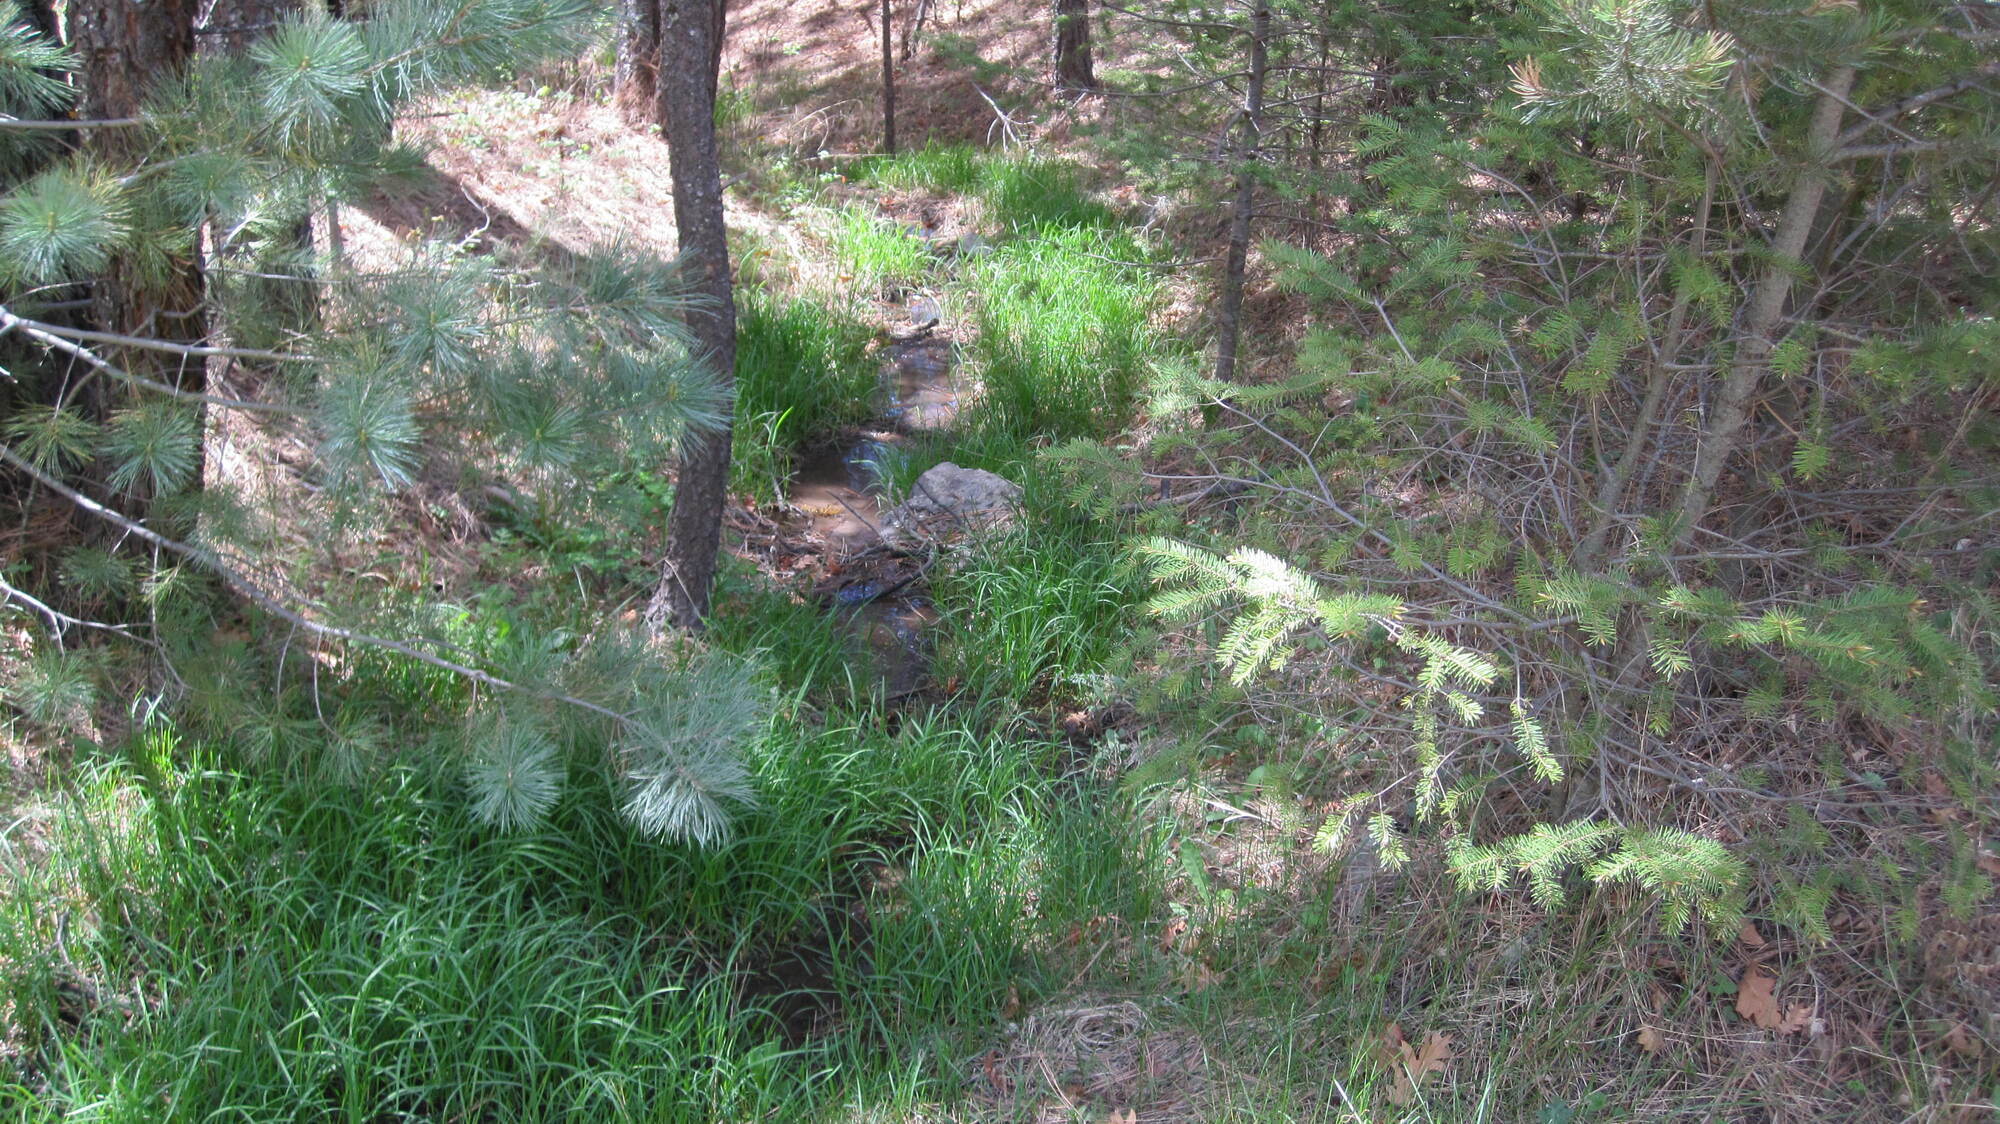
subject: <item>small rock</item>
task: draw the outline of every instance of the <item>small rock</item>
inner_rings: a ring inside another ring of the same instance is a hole
[[[982,236],[974,232],[968,232],[961,235],[953,244],[955,253],[962,257],[982,257],[993,253],[994,249],[991,243]]]
[[[986,470],[964,468],[945,461],[926,471],[916,482],[907,500],[883,514],[882,536],[889,545],[906,549],[938,543],[1003,526],[1014,519],[1021,496],[1021,486]]]

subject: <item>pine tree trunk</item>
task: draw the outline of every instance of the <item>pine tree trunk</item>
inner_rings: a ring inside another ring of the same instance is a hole
[[[182,72],[194,57],[198,0],[73,0],[66,13],[69,44],[80,63],[78,116],[86,120],[137,116],[151,87]],[[96,283],[93,313],[100,329],[125,335],[185,343],[203,341],[208,331],[204,276],[198,231],[190,231],[187,247],[176,254],[164,276],[146,277],[131,259],[115,260]],[[205,360],[143,350],[110,348],[106,359],[193,392],[206,389]],[[135,163],[142,154],[133,147],[144,142],[139,130],[113,128],[84,130],[85,150],[112,168]],[[111,404],[100,396],[94,404],[101,411]],[[93,386],[101,394],[112,389],[99,382]],[[199,486],[200,466],[192,476]]]
[[[884,151],[893,156],[897,150],[895,101],[896,97],[894,62],[892,51],[892,23],[891,0],[880,0],[880,42],[883,95]]]
[[[660,60],[660,0],[620,0],[617,44],[614,68],[614,99],[624,120],[631,125],[641,125],[656,120],[658,93],[657,77]]]
[[[300,12],[304,6],[303,0],[208,0],[200,26],[202,33],[199,47],[203,52],[240,53],[270,34],[284,17]]]
[[[1077,95],[1096,89],[1090,35],[1088,0],[1053,0],[1053,62],[1054,84],[1058,94]]]
[[[680,253],[690,266],[694,289],[706,300],[687,315],[698,354],[726,384],[733,379],[736,328],[714,113],[723,7],[721,0],[663,0],[660,4],[660,61],[657,112],[670,148],[670,171]],[[647,621],[656,631],[669,623],[688,629],[700,628],[710,602],[730,465],[731,437],[727,422],[720,431],[695,440],[681,463],[669,522],[661,582],[648,608]]]
[[[1242,121],[1243,139],[1236,147],[1238,169],[1226,263],[1217,322],[1217,352],[1214,376],[1221,383],[1234,380],[1241,329],[1241,313],[1255,193],[1255,169],[1261,138],[1268,41],[1271,17],[1269,0],[1256,0],[1249,29],[1250,64]]]
[[[1786,202],[1771,244],[1771,260],[1760,277],[1743,320],[1741,337],[1722,387],[1708,415],[1678,514],[1677,546],[1689,542],[1710,509],[1723,469],[1740,444],[1740,435],[1768,369],[1792,288],[1794,264],[1801,261],[1828,184],[1827,170],[1815,167],[1804,170]],[[1807,137],[1808,160],[1824,160],[1834,149],[1856,70],[1846,66],[1837,68],[1825,81]]]

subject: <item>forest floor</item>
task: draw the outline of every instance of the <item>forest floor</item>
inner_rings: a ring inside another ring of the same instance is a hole
[[[901,160],[868,160],[878,129],[877,30],[862,7],[747,0],[735,6],[724,86],[733,249],[744,291],[745,407],[715,644],[761,654],[789,702],[757,769],[767,802],[724,855],[659,857],[582,810],[515,850],[468,828],[410,780],[369,796],[381,817],[358,827],[336,805],[271,794],[204,764],[175,773],[162,740],[16,807],[37,825],[54,874],[20,875],[15,896],[54,887],[64,901],[44,1001],[68,1029],[113,1010],[124,1029],[59,1044],[78,1088],[96,1081],[110,1118],[137,1120],[229,1043],[245,1043],[233,1097],[172,1103],[266,1120],[325,1114],[353,1119],[560,1119],[586,1103],[606,1119],[1112,1122],[1350,1120],[1510,1121],[1989,1120],[1996,1073],[1976,1034],[1926,997],[1930,976],[1992,966],[2000,919],[1941,928],[1919,956],[1867,962],[1748,923],[1733,938],[1661,932],[1646,900],[1612,893],[1546,911],[1522,894],[1467,896],[1434,866],[1391,876],[1313,850],[1311,805],[1243,765],[1254,731],[1170,729],[1137,718],[1145,589],[1123,557],[1128,528],[1076,512],[1037,455],[1059,436],[1118,442],[1127,418],[1087,402],[1097,387],[1032,381],[1063,361],[1022,336],[1045,330],[1085,373],[1139,387],[1148,366],[1194,352],[1207,279],[1169,263],[1213,254],[1218,214],[1168,193],[1145,197],[1089,143],[1104,108],[1055,104],[1038,85],[1042,8],[1012,0],[942,0],[901,75]],[[429,155],[417,186],[342,213],[348,246],[387,261],[414,235],[445,235],[531,270],[612,242],[672,252],[666,148],[619,119],[595,67],[441,99],[397,128]],[[792,490],[796,472],[872,440],[867,469],[892,498],[940,460],[996,469],[1028,485],[1025,529],[940,566],[929,582],[928,687],[894,703],[816,589],[839,567],[827,522]],[[643,597],[657,543],[656,507],[498,524],[480,511],[476,472],[431,495],[429,530],[372,560],[391,582],[471,604],[494,583],[579,631]],[[877,379],[915,300],[934,301],[954,357],[953,426],[891,436]],[[350,1034],[309,1087],[238,1025],[269,1020],[293,1034],[383,1007],[401,1012]],[[108,885],[156,921],[158,972],[94,975],[80,944],[111,930]],[[191,931],[254,912],[274,964],[296,955],[299,989],[329,988],[309,1013],[278,1011],[287,987]],[[441,1041],[546,1034],[541,1074],[491,1079]],[[249,896],[204,890],[174,864],[226,837],[245,849]],[[386,935],[337,946],[328,901],[371,902]],[[69,1106],[33,1073],[14,1089],[23,1119],[58,1119]],[[1773,1030],[1744,1005],[1781,974],[1793,1004]],[[466,990],[394,980],[457,957]],[[583,966],[608,931],[635,959],[594,976]],[[458,1010],[489,1003],[555,1013],[547,1024]],[[571,886],[580,906],[574,929],[539,929]],[[1891,1023],[1929,1037],[1921,1051],[1876,1040]],[[445,871],[416,890],[370,867]],[[1073,217],[1087,234],[1067,241],[1028,219]],[[1251,359],[1278,364],[1289,340],[1274,330]],[[501,924],[466,888],[519,904]],[[323,844],[351,855],[332,870],[308,852]],[[455,930],[404,917],[416,899]],[[548,882],[548,902],[505,878]],[[280,813],[323,834],[285,835]],[[655,979],[649,957],[689,974]]]

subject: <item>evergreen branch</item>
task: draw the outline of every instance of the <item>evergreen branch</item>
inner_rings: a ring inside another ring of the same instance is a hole
[[[18,331],[48,346],[82,360],[97,370],[126,382],[181,400],[201,403],[246,411],[297,415],[305,412],[295,407],[227,398],[188,390],[132,373],[103,359],[87,348],[47,331],[51,326],[19,317],[0,305],[0,335],[10,331]],[[71,334],[80,334],[82,330],[70,329]],[[92,336],[112,334],[91,332]]]
[[[136,117],[81,120],[54,120],[24,119],[0,113],[0,131],[61,131],[132,127],[146,124],[145,119]]]
[[[1913,141],[1905,143],[1891,143],[1847,146],[1832,153],[1829,159],[1834,162],[1844,162],[1863,159],[1885,159],[1897,156],[1933,151],[1945,146],[1943,141]]]
[[[213,552],[166,536],[96,501],[40,470],[5,444],[0,444],[0,461],[19,470],[79,508],[152,545],[186,559],[214,573],[263,610],[312,635],[391,652],[494,689],[576,708],[608,719],[627,732],[644,735],[651,731],[640,713],[617,710],[569,693],[515,681],[402,641],[315,620],[291,608]],[[711,799],[714,787],[670,751],[666,766],[679,782]],[[698,838],[712,840],[719,829],[711,820],[696,828]]]
[[[0,329],[20,325],[47,334],[85,342],[102,343],[196,358],[231,358],[284,363],[322,363],[326,360],[294,353],[284,353],[253,349],[187,344],[153,338],[50,324],[21,317],[0,305]]]
[[[1838,137],[1837,145],[1846,150],[1876,127],[1895,129],[1890,122],[1916,112],[1928,106],[1972,89],[1991,79],[2000,78],[2000,61],[1989,61],[1971,73],[1944,85],[1909,96],[1890,106],[1875,110],[1865,110],[1848,102],[1848,106],[1865,120],[1848,129]]]
[[[83,627],[111,632],[149,644],[153,642],[134,633],[129,626],[113,624],[75,617],[57,610],[31,595],[13,586],[5,580],[4,574],[0,574],[0,595],[40,614],[49,622],[51,630],[59,640],[69,626]]]

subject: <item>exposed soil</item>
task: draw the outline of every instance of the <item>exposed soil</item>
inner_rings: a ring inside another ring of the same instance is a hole
[[[872,0],[812,5],[786,0],[745,0],[731,9],[724,58],[725,82],[749,90],[760,112],[769,114],[766,134],[808,156],[879,151],[882,130],[879,5]],[[922,30],[909,38],[909,58],[904,58],[906,21],[917,5],[901,3],[892,29],[897,59],[898,140],[904,147],[919,148],[927,141],[983,143],[1000,138],[1003,129],[988,96],[1004,111],[1019,115],[1047,82],[1049,43],[1043,9],[1014,0],[934,0]]]

